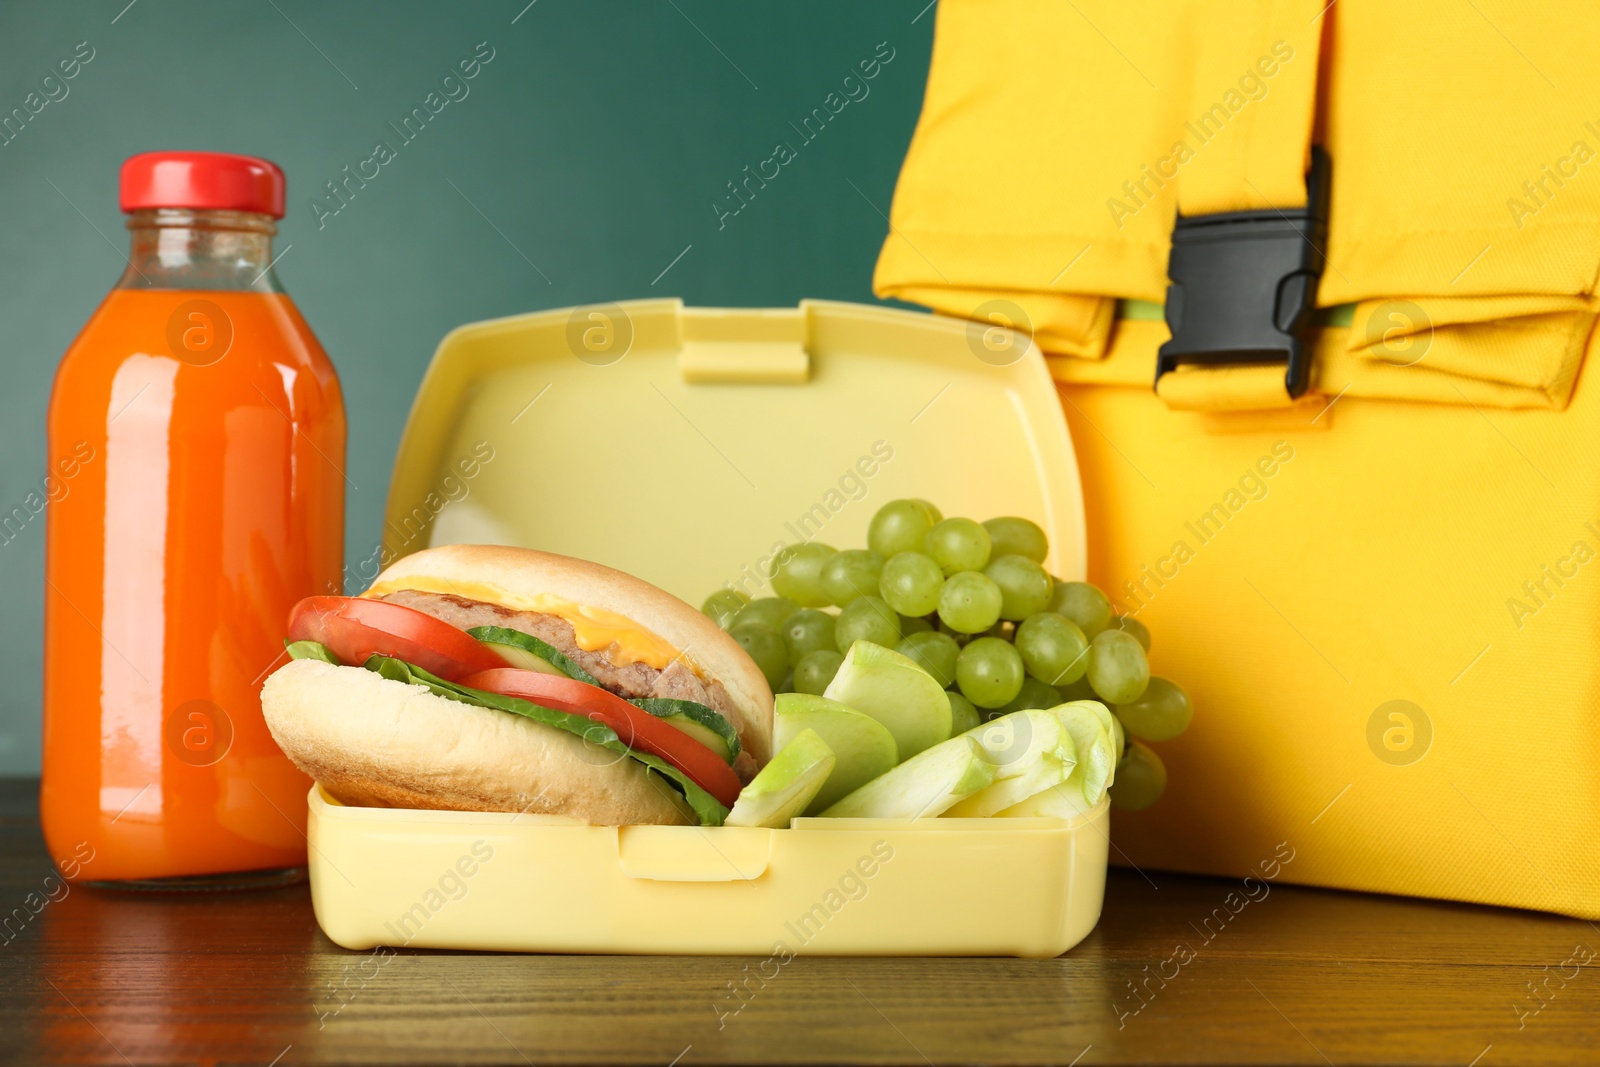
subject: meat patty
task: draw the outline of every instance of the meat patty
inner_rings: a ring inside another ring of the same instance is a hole
[[[572,624],[558,615],[518,610],[453,595],[401,589],[380,599],[423,612],[464,630],[480,626],[500,626],[524,632],[554,647],[594,677],[603,687],[620,696],[631,699],[654,697],[688,700],[711,707],[737,728],[744,720],[719,680],[703,680],[680,658],[661,670],[644,663],[612,664],[607,650],[585,650],[578,645]],[[748,783],[758,769],[750,752],[742,750],[732,766],[741,782]]]

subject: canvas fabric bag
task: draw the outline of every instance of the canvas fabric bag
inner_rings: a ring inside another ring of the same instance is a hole
[[[1521,906],[1600,918],[1600,386],[1591,365],[1600,247],[1600,11],[1575,2],[1461,5],[1415,0],[1122,4],[1104,0],[943,0],[922,116],[903,167],[874,283],[877,293],[1028,331],[1051,364],[1083,474],[1091,579],[1154,632],[1153,669],[1188,688],[1197,712],[1185,736],[1153,746],[1169,769],[1169,791],[1154,808],[1115,817],[1113,862],[1240,877],[1257,871],[1283,841],[1296,851],[1279,876],[1292,882]],[[1328,156],[1325,259],[1305,340],[1307,389],[1291,397],[1284,363],[1181,364],[1155,381],[1175,221],[1244,211],[1300,219],[1314,145]]]

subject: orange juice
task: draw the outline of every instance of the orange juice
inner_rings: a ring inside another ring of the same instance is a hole
[[[265,676],[281,661],[288,608],[305,595],[341,591],[345,429],[341,392],[333,368],[292,301],[277,288],[271,272],[272,184],[206,187],[206,167],[272,166],[246,157],[162,152],[130,200],[128,164],[122,194],[134,242],[128,270],[65,355],[56,378],[49,415],[50,474],[60,483],[47,514],[42,822],[52,856],[72,856],[85,841],[94,854],[79,876],[95,882],[159,880],[294,868],[304,863],[305,779],[276,748],[262,720],[258,695]],[[163,179],[159,167],[175,157],[189,161],[190,173]]]

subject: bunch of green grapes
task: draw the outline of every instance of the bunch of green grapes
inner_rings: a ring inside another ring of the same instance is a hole
[[[1116,615],[1105,593],[1089,583],[1058,581],[1043,568],[1049,547],[1045,531],[1028,519],[1006,516],[980,523],[967,518],[947,518],[928,500],[906,499],[886,503],[871,520],[867,548],[840,550],[815,541],[792,545],[774,558],[771,580],[775,596],[752,600],[732,588],[713,592],[701,609],[727,630],[756,662],[776,692],[823,693],[842,662],[842,654],[857,639],[892,647],[916,661],[948,690],[957,733],[1003,714],[1084,699],[1101,700],[1117,715],[1127,737],[1111,792],[1114,805],[1135,811],[1152,805],[1165,789],[1166,771],[1157,754],[1144,743],[1168,740],[1181,734],[1192,718],[1192,704],[1182,687],[1149,672],[1150,631],[1134,617]]]

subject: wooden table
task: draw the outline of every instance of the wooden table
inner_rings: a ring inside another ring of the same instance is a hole
[[[1237,884],[1210,879],[1116,870],[1111,876],[1103,920],[1087,941],[1060,959],[797,959],[732,1017],[718,1018],[746,959],[521,956],[401,951],[389,958],[340,950],[319,933],[305,886],[222,895],[146,895],[75,888],[8,930],[0,947],[0,1061],[24,1063],[527,1063],[908,1063],[1225,1063],[1498,1065],[1600,1062],[1600,931],[1593,924],[1540,914],[1276,886],[1206,938],[1199,928]],[[35,782],[0,780],[0,908],[9,915],[52,873],[36,824]],[[1173,961],[1180,942],[1194,954],[1186,963]],[[1003,903],[950,901],[951,908]]]

